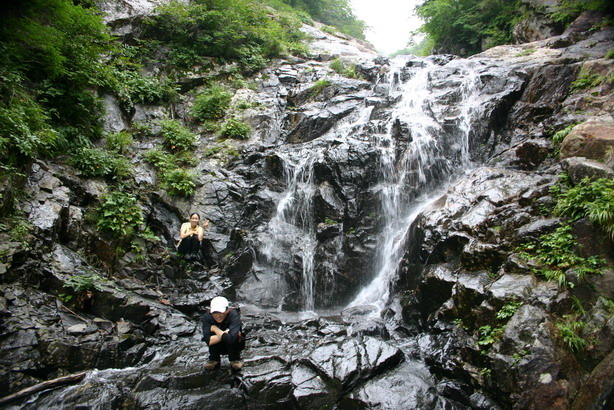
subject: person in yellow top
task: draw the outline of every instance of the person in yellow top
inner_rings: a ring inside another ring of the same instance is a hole
[[[178,253],[185,255],[185,260],[200,260],[202,256],[200,251],[201,245],[205,230],[208,226],[208,222],[206,219],[201,228],[200,223],[200,216],[197,212],[190,215],[190,221],[182,224],[180,230],[180,241],[177,248]]]

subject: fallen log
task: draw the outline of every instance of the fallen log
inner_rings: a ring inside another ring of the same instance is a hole
[[[57,387],[63,385],[75,383],[79,382],[84,379],[87,373],[86,371],[82,372],[60,377],[53,379],[31,386],[9,395],[0,398],[0,406],[1,406],[20,399],[31,395],[35,393]]]

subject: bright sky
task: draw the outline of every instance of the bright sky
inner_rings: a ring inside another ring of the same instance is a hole
[[[414,15],[413,11],[417,4],[423,3],[423,0],[349,0],[356,16],[365,22],[370,27],[366,33],[366,39],[375,46],[377,50],[386,55],[401,49],[405,48],[407,43],[410,38],[410,32],[420,27],[422,23],[420,19]]]

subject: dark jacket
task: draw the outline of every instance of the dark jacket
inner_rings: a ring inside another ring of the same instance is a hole
[[[230,307],[230,311],[224,320],[220,323],[216,322],[209,311],[205,312],[202,317],[203,331],[203,341],[206,341],[208,345],[212,333],[209,328],[213,325],[217,326],[223,331],[228,329],[229,333],[223,337],[224,339],[229,338],[228,342],[232,343],[237,341],[237,335],[241,329],[241,321],[239,311]]]

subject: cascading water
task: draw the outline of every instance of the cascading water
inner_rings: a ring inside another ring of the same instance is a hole
[[[483,121],[489,95],[483,96],[480,90],[481,62],[452,61],[442,65],[431,59],[398,57],[390,62],[387,73],[382,74],[369,95],[376,95],[387,103],[377,108],[367,103],[358,108],[321,137],[305,143],[281,146],[276,152],[284,167],[286,187],[278,202],[276,213],[259,235],[260,242],[258,268],[262,272],[277,272],[278,277],[293,276],[287,272],[302,270],[291,279],[301,283],[286,287],[283,296],[301,301],[296,306],[304,311],[311,311],[315,309],[314,286],[318,279],[316,273],[318,243],[314,218],[314,200],[318,187],[313,167],[320,162],[334,162],[338,152],[356,144],[367,144],[375,154],[377,161],[377,183],[370,189],[379,202],[378,212],[383,222],[381,230],[375,242],[373,280],[355,298],[349,305],[374,305],[377,314],[388,301],[390,284],[394,279],[399,261],[405,247],[409,228],[415,218],[435,194],[442,191],[453,176],[470,167],[470,139],[476,122]],[[281,310],[284,300],[277,305]]]
[[[277,206],[276,213],[269,223],[269,237],[261,251],[262,255],[269,261],[273,262],[273,269],[279,249],[288,248],[289,255],[296,255],[302,260],[302,277],[301,286],[304,310],[313,310],[314,306],[313,289],[314,279],[313,260],[316,242],[312,212],[314,187],[313,180],[313,166],[317,158],[318,151],[310,153],[306,152],[302,155],[292,157],[282,158],[287,188]],[[293,158],[299,161],[293,162]]]
[[[360,291],[349,306],[373,305],[377,308],[371,312],[376,316],[389,301],[391,284],[394,280],[401,257],[404,252],[409,230],[416,217],[446,188],[446,182],[461,170],[471,166],[469,156],[469,138],[473,118],[479,118],[480,102],[476,98],[476,88],[479,84],[479,78],[469,66],[465,66],[458,76],[458,90],[459,98],[454,141],[445,141],[443,125],[448,119],[442,117],[434,107],[441,96],[432,87],[431,77],[438,66],[428,61],[406,82],[393,80],[403,78],[403,72],[406,68],[406,60],[397,57],[393,62],[387,81],[390,85],[389,94],[399,100],[391,110],[386,133],[379,136],[377,146],[380,153],[380,168],[381,182],[376,188],[379,195],[382,216],[385,222],[376,256],[376,274],[371,283]],[[394,134],[393,124],[403,122],[410,136],[410,142],[399,157],[399,146]]]

